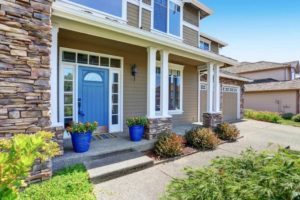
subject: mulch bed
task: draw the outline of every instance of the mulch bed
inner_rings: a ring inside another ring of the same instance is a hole
[[[197,149],[187,146],[183,149],[183,154],[179,156],[171,158],[161,158],[160,156],[156,155],[154,151],[153,150],[145,151],[144,154],[154,160],[154,163],[155,165],[169,162],[180,159],[187,156],[203,151],[197,150]],[[220,140],[219,145],[225,144],[226,143],[233,143],[231,142]],[[241,136],[239,137],[238,137],[236,142],[244,137],[245,136]]]

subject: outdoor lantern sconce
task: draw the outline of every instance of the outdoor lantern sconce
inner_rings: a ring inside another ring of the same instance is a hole
[[[133,64],[131,68],[131,73],[134,78],[135,81],[136,75],[138,73],[137,70],[137,65],[135,64]]]

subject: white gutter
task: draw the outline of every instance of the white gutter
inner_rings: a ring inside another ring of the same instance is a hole
[[[53,3],[53,16],[55,16],[75,21],[105,29],[120,33],[126,35],[131,36],[148,41],[153,43],[157,43],[159,45],[164,45],[174,49],[184,51],[195,55],[196,56],[203,57],[210,60],[210,62],[221,63],[221,64],[225,63],[231,65],[237,65],[238,63],[237,61],[206,51],[199,48],[188,45],[179,40],[174,39],[170,39],[169,37],[138,29],[139,28],[132,27],[126,24],[115,22],[99,17],[92,12],[86,12],[81,9],[64,2],[58,0]],[[196,58],[195,58],[197,60],[201,60]]]

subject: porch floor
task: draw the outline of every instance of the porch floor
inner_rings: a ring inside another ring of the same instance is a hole
[[[147,140],[143,139],[142,141],[138,142],[134,142],[130,141],[129,135],[125,133],[117,133],[115,138],[106,139],[102,140],[92,140],[89,151],[84,153],[76,153],[73,151],[71,139],[64,139],[64,155],[53,159],[53,170],[55,171],[62,168],[87,161],[92,160],[96,158],[101,158],[106,156],[110,154],[116,153],[128,150],[145,151],[153,148],[156,140]],[[188,124],[190,125],[182,125],[173,127],[173,132],[178,133],[176,134],[182,135],[194,125]]]

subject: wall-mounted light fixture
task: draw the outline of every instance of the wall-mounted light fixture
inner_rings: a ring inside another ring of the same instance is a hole
[[[138,74],[137,65],[135,64],[134,63],[131,67],[131,74],[134,78],[135,81],[136,76],[137,72]]]

